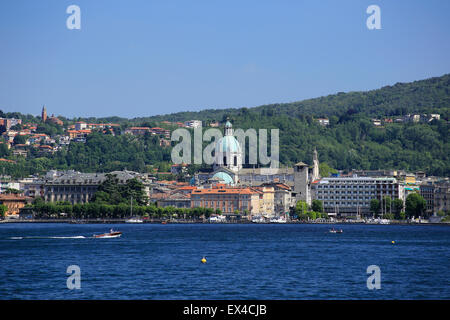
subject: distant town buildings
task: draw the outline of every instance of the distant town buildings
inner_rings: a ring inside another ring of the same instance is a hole
[[[49,122],[58,125],[63,126],[63,121],[56,117],[52,114],[52,116],[50,117],[47,116],[47,111],[45,105],[44,105],[41,112],[41,118],[43,123]]]
[[[42,181],[43,197],[45,201],[55,202],[58,201],[67,201],[73,204],[78,203],[88,203],[97,190],[99,185],[107,178],[107,174],[103,173],[82,173],[71,170],[68,171],[61,172],[55,171],[49,172]],[[146,192],[149,196],[149,182],[146,175],[130,171],[115,171],[108,174],[114,175],[118,179],[119,183],[124,184],[131,179],[136,178],[143,182],[146,187]]]
[[[426,210],[429,215],[437,215],[439,211],[446,212],[450,212],[450,181],[446,180],[439,179],[439,180],[424,181],[420,186],[420,193],[426,201]]]
[[[4,214],[7,216],[15,215],[19,215],[20,211],[26,204],[31,202],[32,198],[28,197],[18,194],[13,193],[10,193],[6,194],[0,194],[0,204],[4,204],[7,208],[7,212]]]
[[[188,165],[184,163],[180,164],[173,164],[171,167],[171,173],[175,175],[182,173],[186,173]]]
[[[158,127],[152,127],[154,128],[146,127],[131,127],[125,130],[125,134],[129,134],[137,136],[141,136],[146,134],[147,133],[151,134],[152,135],[162,136],[167,139],[170,139],[170,130]]]
[[[6,130],[10,130],[11,127],[16,125],[18,124],[22,124],[22,120],[21,119],[9,118],[0,118],[0,126],[1,126],[5,127]]]
[[[192,120],[184,122],[184,126],[190,128],[197,128],[202,126],[202,121],[198,120]]]
[[[311,205],[313,200],[320,200],[327,214],[344,217],[357,216],[366,216],[370,214],[370,201],[374,199],[380,200],[386,197],[404,200],[411,193],[419,193],[426,199],[426,210],[428,214],[435,215],[440,211],[449,212],[449,180],[426,177],[424,172],[408,173],[402,170],[353,170],[349,172],[340,172],[330,177],[320,177],[318,150],[312,150],[313,160],[308,164],[301,161],[290,167],[273,168],[255,167],[244,167],[243,148],[234,136],[233,127],[230,121],[226,121],[222,138],[218,140],[216,144],[214,164],[209,168],[196,172],[190,177],[187,164],[173,164],[169,172],[159,172],[159,176],[163,174],[189,177],[187,182],[157,180],[149,175],[128,171],[118,171],[111,173],[118,176],[120,183],[125,183],[129,179],[136,177],[143,182],[150,201],[160,207],[189,208],[203,207],[212,209],[231,219],[242,217],[265,217],[266,219],[283,216],[293,212],[297,202],[301,200]],[[10,189],[17,189],[21,191],[21,196],[4,195],[5,203],[9,201],[10,214],[15,214],[31,199],[38,196],[49,202],[67,201],[73,204],[89,202],[107,175],[103,173],[81,173],[73,171],[49,171],[45,177],[31,177],[18,181],[4,180],[0,181],[0,192]],[[84,143],[92,132],[120,134],[120,125],[112,123],[91,123],[80,121],[66,126],[58,135],[52,136],[36,132],[38,125],[30,123],[22,124],[21,119],[0,118],[0,124],[5,130],[2,143],[6,145],[13,155],[26,157],[32,151],[43,156],[54,153],[73,142]],[[159,137],[159,143],[161,147],[171,146],[170,130],[160,127],[128,127],[123,133],[138,136],[151,135]],[[410,115],[402,117],[372,119],[372,125],[381,126],[387,123],[411,121],[427,123],[435,119],[440,119],[440,114]],[[160,126],[171,126],[197,128],[203,124],[199,119],[183,122],[160,121]],[[43,122],[63,125],[61,120],[53,116],[49,118],[44,105],[41,114]],[[325,127],[329,125],[328,118],[318,118],[318,123]],[[219,121],[204,122],[211,127],[219,127]],[[0,163],[15,163],[14,159],[0,159]],[[18,140],[17,136],[26,137]]]
[[[224,215],[232,215],[236,212],[250,214],[254,215],[260,213],[259,193],[256,191],[249,188],[236,188],[214,187],[213,188],[195,189],[191,195],[191,201],[192,207],[198,207],[211,208],[215,210],[219,209]]]

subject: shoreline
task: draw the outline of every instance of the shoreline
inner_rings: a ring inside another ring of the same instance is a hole
[[[393,221],[389,223],[369,223],[361,222],[339,221],[314,222],[302,221],[294,221],[283,223],[272,223],[270,222],[256,223],[249,221],[235,222],[237,221],[229,222],[213,222],[198,220],[172,220],[174,221],[156,220],[144,221],[141,223],[132,223],[126,222],[127,219],[98,220],[96,219],[75,220],[55,219],[8,219],[6,220],[0,220],[0,225],[7,224],[49,223],[72,224],[127,224],[131,225],[154,224],[208,224],[212,225],[240,224],[269,225],[314,224],[330,224],[359,225],[398,225],[415,226],[419,225],[424,226],[436,226],[441,225],[450,226],[450,222],[428,223],[430,222],[415,222]]]

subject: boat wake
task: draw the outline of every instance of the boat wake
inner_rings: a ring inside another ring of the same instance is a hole
[[[62,236],[60,237],[56,236],[54,237],[50,237],[48,238],[57,239],[84,239],[87,237],[83,236]]]
[[[27,236],[23,237],[19,236],[14,236],[16,237],[9,237],[9,239],[13,240],[32,239],[84,239],[87,237],[83,236],[47,236],[49,237],[41,236]]]

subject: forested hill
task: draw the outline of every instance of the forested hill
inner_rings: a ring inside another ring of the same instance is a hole
[[[253,112],[263,115],[286,115],[299,118],[308,115],[315,117],[323,117],[340,116],[350,111],[363,114],[368,117],[379,117],[401,115],[412,113],[440,113],[442,117],[448,119],[450,104],[450,73],[442,76],[408,83],[398,83],[392,86],[386,86],[375,90],[360,92],[339,93],[322,97],[289,103],[272,104],[249,108]],[[244,109],[208,109],[197,112],[182,112],[143,118],[136,118],[132,121],[183,121],[193,119],[208,121],[213,119],[221,121],[227,116],[237,115]]]
[[[429,175],[450,176],[450,151],[448,118],[450,107],[450,74],[440,77],[409,83],[400,83],[372,91],[343,93],[291,103],[266,105],[252,108],[205,110],[198,112],[186,112],[142,118],[127,119],[115,117],[83,120],[91,122],[116,122],[122,125],[121,130],[134,125],[164,127],[163,120],[172,121],[203,120],[206,128],[209,122],[216,120],[221,121],[229,117],[235,128],[280,129],[280,164],[289,166],[299,161],[311,164],[313,151],[317,147],[320,163],[327,163],[330,167],[343,170],[360,169],[401,169],[409,171],[423,170]],[[0,168],[3,173],[18,176],[44,172],[50,169],[73,169],[87,172],[120,170],[125,168],[137,171],[148,171],[153,165],[163,172],[170,169],[170,147],[160,147],[158,137],[131,137],[127,135],[107,135],[99,133],[91,133],[84,142],[74,142],[54,154],[45,155],[31,150],[26,158],[14,155],[12,150],[0,147],[0,158],[12,160],[16,163],[2,161]],[[421,122],[383,123],[379,127],[373,124],[372,119],[397,119],[406,114],[426,114],[440,114],[440,120]],[[40,122],[39,118],[33,116],[1,112],[0,117],[20,117],[26,122]],[[325,127],[316,122],[318,117],[329,117],[330,124]],[[51,130],[61,129],[39,125],[38,129],[51,135]],[[71,119],[62,118],[66,126],[83,118]]]

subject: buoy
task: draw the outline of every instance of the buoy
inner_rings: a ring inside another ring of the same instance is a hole
[[[392,241],[392,244],[395,244],[395,241]]]
[[[201,260],[201,261],[204,265],[207,261],[205,257],[204,256]]]

